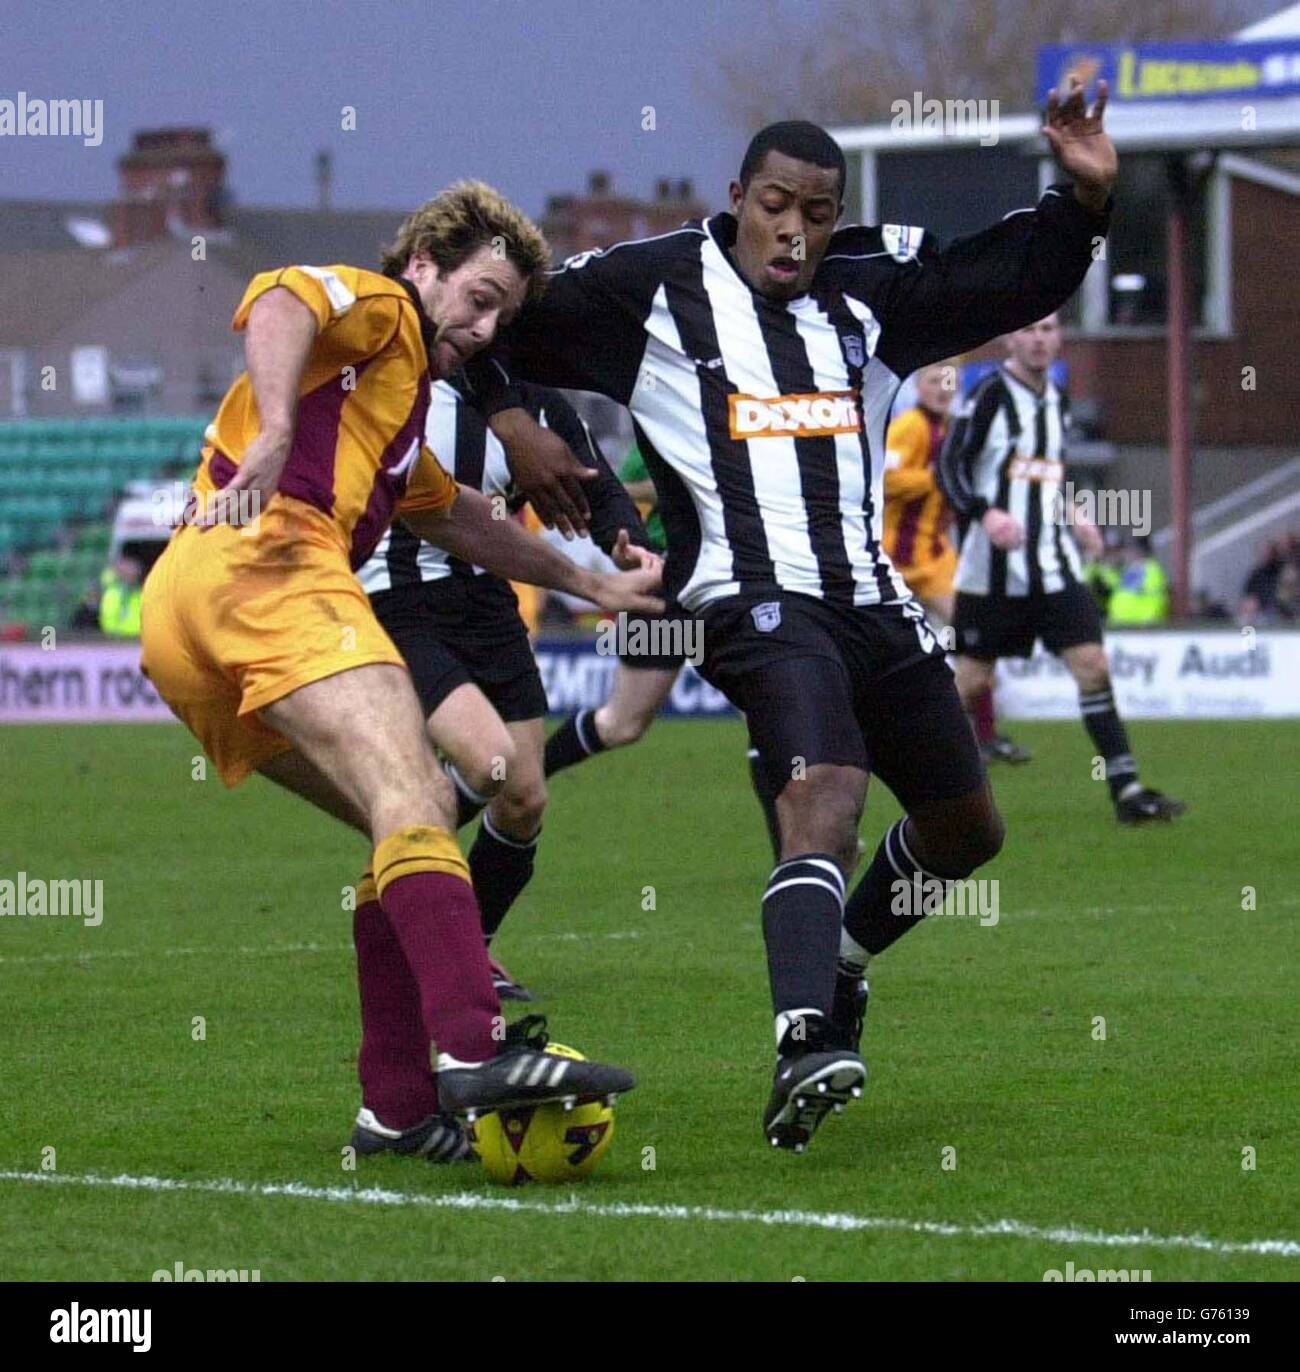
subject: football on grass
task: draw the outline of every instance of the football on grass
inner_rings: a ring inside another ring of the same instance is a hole
[[[591,1174],[609,1147],[614,1131],[614,1111],[600,1100],[583,1102],[567,1112],[560,1102],[495,1112],[480,1116],[472,1126],[474,1148],[490,1178],[502,1184],[517,1185],[530,1181],[561,1183],[582,1180]],[[564,1045],[551,1043],[546,1052],[581,1060],[584,1055]]]

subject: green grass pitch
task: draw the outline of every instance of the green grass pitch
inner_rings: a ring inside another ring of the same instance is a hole
[[[176,727],[9,728],[0,732],[0,877],[103,879],[103,925],[25,918],[0,919],[0,988],[5,1010],[5,1106],[0,1141],[0,1278],[146,1280],[160,1267],[257,1269],[263,1279],[1041,1279],[1047,1268],[1150,1269],[1154,1280],[1300,1277],[1295,1095],[1297,1026],[1296,722],[1136,724],[1132,734],[1147,779],[1191,803],[1174,826],[1130,831],[1116,827],[1077,724],[1018,725],[1037,760],[993,775],[1010,831],[1004,853],[979,875],[998,879],[998,923],[934,917],[875,962],[865,1050],[872,1070],[865,1099],[826,1125],[804,1157],[772,1152],[759,1129],[773,1052],[757,903],[770,865],[737,723],[659,722],[641,745],[555,778],[537,876],[498,941],[502,959],[544,994],[554,1037],[636,1069],[641,1085],[619,1105],[614,1147],[593,1180],[575,1188],[496,1189],[477,1171],[390,1157],[341,1165],[355,1107],[356,996],[343,887],[362,871],[359,839],[258,780],[235,793],[192,777],[193,741]],[[872,849],[897,807],[873,787],[862,831]],[[86,1178],[163,1178],[186,1186],[93,1186]]]

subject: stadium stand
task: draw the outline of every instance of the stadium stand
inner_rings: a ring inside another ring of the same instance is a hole
[[[110,545],[112,508],[128,482],[190,474],[201,446],[206,417],[131,417],[127,418],[67,419],[16,419],[0,422],[0,601],[0,625],[65,626],[89,584],[99,580]]]

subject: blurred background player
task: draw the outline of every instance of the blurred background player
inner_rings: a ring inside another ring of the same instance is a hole
[[[441,1160],[466,1154],[464,1134],[445,1114],[628,1089],[634,1080],[620,1068],[571,1062],[561,1072],[538,1038],[503,1030],[468,868],[454,837],[455,797],[434,756],[409,673],[354,576],[399,510],[418,532],[501,573],[584,594],[611,608],[655,608],[652,574],[597,576],[584,573],[495,512],[480,492],[456,485],[423,442],[431,377],[446,375],[483,347],[540,286],[550,250],[536,226],[488,186],[463,181],[411,214],[384,258],[386,274],[345,266],[284,268],[254,276],[234,316],[234,328],[244,331],[247,366],[219,405],[194,483],[194,521],[179,528],[145,582],[142,665],[162,697],[198,738],[229,787],[257,771],[329,813],[364,829],[373,844],[372,865],[359,883],[354,922],[363,1021],[359,1068],[364,1102],[352,1141],[359,1152],[397,1151]]]
[[[958,558],[948,533],[953,516],[937,480],[938,457],[949,426],[949,415],[956,392],[957,367],[948,361],[924,368],[915,376],[916,405],[896,415],[887,429],[884,480],[885,507],[883,544],[894,565],[931,618],[952,626],[954,613],[953,583]],[[996,730],[992,687],[975,694],[969,710],[985,761],[1027,762],[1033,754]]]
[[[581,710],[564,721],[547,739],[545,751],[545,773],[547,777],[599,753],[633,744],[642,738],[665,703],[687,658],[683,655],[653,655],[620,653],[610,698],[598,707]],[[633,444],[619,470],[619,477],[632,501],[647,511],[644,524],[646,546],[662,557],[666,544],[654,486],[639,447]],[[690,617],[672,601],[663,615],[627,617],[628,635],[633,633],[636,619],[644,620],[647,631],[658,628],[661,642],[670,642],[674,635],[662,632],[679,622],[683,628],[679,641],[686,642],[685,626]]]
[[[428,732],[456,789],[458,828],[482,812],[482,822],[469,854],[469,869],[488,945],[532,876],[548,796],[543,769],[545,693],[515,590],[508,582],[419,538],[399,519],[358,574],[378,618],[403,655],[427,721]],[[600,476],[587,486],[592,540],[623,569],[660,566],[658,558],[644,550],[646,534],[638,513],[583,422],[563,395],[549,388],[522,385],[523,403],[537,422],[557,435]],[[472,388],[462,372],[433,386],[426,430],[428,444],[455,479],[495,501],[501,517],[518,511],[523,501],[500,442],[464,397]],[[535,997],[496,959],[490,959],[495,989],[501,999],[531,1000]]]
[[[941,484],[949,501],[968,526],[962,542],[956,581],[957,686],[966,705],[992,684],[997,658],[1030,656],[1037,639],[1062,660],[1077,683],[1083,722],[1102,759],[1117,819],[1126,823],[1172,819],[1184,805],[1142,785],[1114,696],[1096,601],[1082,580],[1082,564],[1071,526],[1090,556],[1102,553],[1100,530],[1073,511],[1060,509],[1069,421],[1067,397],[1048,374],[1061,349],[1060,325],[1055,312],[1006,336],[1007,359],[974,388],[941,451]]]

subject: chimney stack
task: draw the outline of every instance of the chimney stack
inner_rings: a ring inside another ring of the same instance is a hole
[[[332,180],[332,154],[327,150],[319,150],[316,156],[315,163],[315,170],[318,193],[318,207],[322,212],[331,210]]]
[[[596,170],[589,173],[588,193],[592,196],[604,196],[609,194],[611,181],[610,174],[603,170]]]
[[[220,227],[226,160],[211,144],[209,130],[198,128],[143,130],[134,134],[132,150],[118,160],[122,196],[113,209],[114,246],[125,247],[163,236],[170,222],[188,230],[201,231]]]

